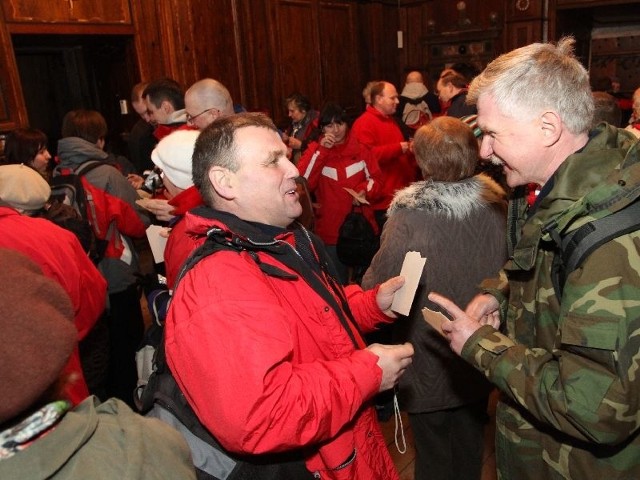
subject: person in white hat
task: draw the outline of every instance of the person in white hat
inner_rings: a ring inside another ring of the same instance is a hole
[[[176,247],[178,235],[174,233],[180,230],[181,220],[185,213],[189,210],[203,204],[199,191],[193,186],[191,160],[196,140],[200,134],[200,130],[177,130],[161,140],[152,153],[152,161],[162,171],[162,175],[166,199],[148,199],[144,200],[143,206],[153,213],[158,220],[167,222],[172,232],[167,241],[164,255],[167,284],[170,288],[182,262],[192,250],[190,246]],[[181,253],[175,253],[178,249]]]

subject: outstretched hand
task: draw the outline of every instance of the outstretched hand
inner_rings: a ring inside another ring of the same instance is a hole
[[[376,301],[379,308],[388,316],[395,319],[397,316],[391,309],[391,307],[395,293],[398,290],[404,285],[405,281],[404,277],[398,276],[391,278],[380,285],[376,297]]]
[[[453,320],[449,321],[444,321],[441,326],[443,332],[449,341],[451,347],[454,352],[460,355],[464,345],[471,335],[482,326],[478,320],[468,315],[453,302],[449,299],[437,293],[431,292],[428,296],[429,300],[435,303],[445,310]]]

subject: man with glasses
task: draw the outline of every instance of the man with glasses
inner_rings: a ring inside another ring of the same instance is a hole
[[[203,204],[202,198],[195,187],[190,182],[181,191],[166,199],[156,199],[148,203],[150,209],[159,220],[167,221],[172,228],[166,246],[164,256],[167,285],[171,288],[182,263],[189,255],[195,247],[193,241],[185,234],[186,224],[180,220],[188,210]],[[210,78],[205,78],[194,83],[186,92],[184,96],[185,113],[187,121],[187,128],[201,130],[205,128],[219,118],[225,117],[234,113],[232,98],[227,88],[217,80]],[[152,157],[157,165],[167,161],[182,165],[178,168],[184,172],[191,172],[191,154],[195,140],[194,136],[179,134],[158,145]],[[165,159],[160,162],[156,161],[160,156]]]
[[[228,90],[223,84],[216,80],[211,78],[205,78],[194,83],[185,93],[184,100],[187,122],[195,128],[201,130],[211,124],[214,120],[234,113],[232,98]]]

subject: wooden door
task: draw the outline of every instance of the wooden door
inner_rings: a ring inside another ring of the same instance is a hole
[[[356,7],[353,3],[341,2],[333,2],[331,3],[321,3],[319,10],[319,30],[320,76],[322,92],[319,107],[326,101],[336,101],[349,112],[355,112],[361,109],[361,93],[363,81],[361,77],[358,53]]]

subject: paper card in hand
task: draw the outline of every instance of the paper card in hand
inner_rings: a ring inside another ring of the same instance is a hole
[[[408,315],[417,289],[422,272],[426,262],[426,258],[421,257],[420,252],[411,251],[406,253],[401,270],[400,275],[405,278],[405,284],[395,293],[391,308],[395,312],[402,315]]]
[[[437,332],[443,336],[445,336],[442,327],[443,322],[447,322],[450,321],[445,315],[440,312],[433,311],[426,307],[422,309],[423,316],[426,322],[434,328]]]

